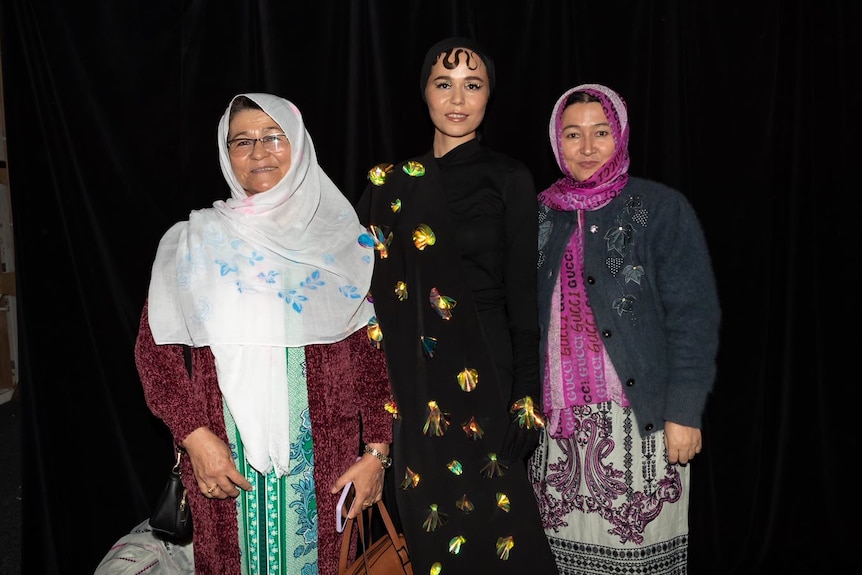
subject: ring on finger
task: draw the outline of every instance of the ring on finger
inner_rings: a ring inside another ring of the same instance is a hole
[[[216,484],[214,485],[208,489],[207,490],[207,494],[209,494],[211,495],[215,489],[219,487],[218,484]]]

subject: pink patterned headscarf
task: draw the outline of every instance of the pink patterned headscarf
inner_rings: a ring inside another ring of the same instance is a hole
[[[541,202],[555,209],[566,211],[577,209],[593,209],[605,204],[618,194],[628,181],[628,170],[630,162],[628,147],[629,137],[629,129],[626,105],[621,96],[607,87],[596,84],[582,84],[567,91],[556,101],[549,125],[549,137],[557,163],[564,175],[538,196]],[[574,179],[564,159],[561,146],[562,136],[562,114],[566,107],[566,101],[572,93],[584,91],[598,98],[610,125],[615,144],[614,153],[608,161],[587,180],[582,182]]]
[[[628,150],[629,130],[625,103],[618,94],[601,85],[585,84],[568,90],[558,99],[550,120],[549,137],[557,162],[564,175],[538,196],[541,203],[557,210],[577,212],[578,225],[570,239],[563,256],[564,266],[552,296],[543,382],[543,404],[549,420],[548,428],[551,437],[571,437],[577,430],[576,407],[612,401],[624,406],[628,405],[621,383],[601,340],[583,283],[584,259],[583,212],[600,209],[621,193],[628,180],[629,155]],[[561,149],[562,133],[561,118],[570,94],[582,91],[598,97],[610,125],[615,145],[613,155],[586,181],[576,181],[567,166]]]

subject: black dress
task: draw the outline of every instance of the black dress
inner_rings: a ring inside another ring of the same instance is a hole
[[[416,573],[426,575],[439,562],[442,575],[489,573],[557,574],[524,463],[497,457],[512,419],[510,403],[526,394],[538,397],[538,336],[535,276],[537,243],[536,196],[532,176],[522,163],[486,148],[474,139],[436,160],[431,153],[394,166],[369,185],[357,205],[358,217],[378,238],[372,292],[398,413],[395,421],[392,450],[398,512]]]

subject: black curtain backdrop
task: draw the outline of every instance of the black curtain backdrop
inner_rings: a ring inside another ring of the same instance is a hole
[[[27,574],[91,573],[114,541],[147,516],[172,464],[171,437],[145,405],[133,358],[134,339],[158,240],[171,224],[227,195],[216,154],[216,123],[234,93],[263,90],[288,97],[302,110],[323,167],[354,202],[373,163],[399,160],[430,147],[432,131],[419,96],[418,71],[426,48],[445,35],[473,35],[486,45],[497,63],[498,89],[485,123],[485,142],[528,163],[541,190],[558,176],[546,134],[551,108],[562,91],[582,82],[600,82],[619,90],[630,106],[632,173],[665,182],[683,191],[698,211],[710,242],[724,313],[717,385],[704,420],[705,450],[692,464],[690,570],[692,574],[829,573],[852,554],[851,532],[858,538],[849,444],[852,415],[858,412],[858,374],[848,365],[857,346],[853,230],[862,89],[862,1],[575,0],[504,2],[497,0],[205,1],[1,0],[0,22],[8,159],[16,260],[23,429],[23,572]]]

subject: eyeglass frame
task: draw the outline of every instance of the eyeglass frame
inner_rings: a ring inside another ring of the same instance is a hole
[[[263,148],[269,153],[276,153],[282,150],[271,150],[267,149],[265,140],[273,138],[271,142],[276,143],[281,141],[280,138],[283,137],[288,145],[290,144],[290,140],[285,133],[271,133],[258,138],[253,138],[241,137],[232,139],[227,141],[226,145],[228,149],[229,155],[233,155],[239,157],[243,157],[243,154],[234,153],[234,150],[240,151],[242,147],[238,146],[230,147],[235,142],[246,141],[251,142],[250,149],[246,155],[251,155],[254,151],[255,143],[260,142]]]

